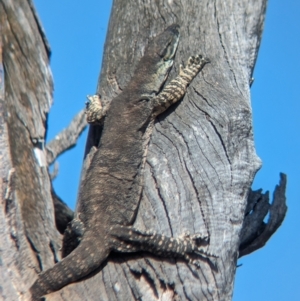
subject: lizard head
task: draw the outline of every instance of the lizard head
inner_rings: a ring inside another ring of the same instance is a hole
[[[135,72],[135,75],[138,76],[137,80],[139,88],[142,93],[140,94],[146,97],[151,97],[157,95],[166,80],[173,63],[179,40],[179,25],[175,24],[169,26],[165,31],[153,38],[149,43],[145,50],[145,54],[140,61]]]
[[[149,43],[148,48],[149,54],[153,53],[153,57],[155,54],[161,59],[165,62],[171,62],[173,63],[174,56],[177,49],[179,38],[179,26],[178,24],[174,24],[170,26],[165,30],[165,31],[157,36]]]

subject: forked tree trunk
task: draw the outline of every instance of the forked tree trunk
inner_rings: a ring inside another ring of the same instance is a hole
[[[178,72],[180,63],[184,63],[190,55],[202,54],[212,60],[195,79],[183,100],[158,117],[149,146],[144,177],[144,190],[135,225],[139,229],[151,230],[170,236],[178,236],[186,232],[208,234],[210,238],[209,252],[218,255],[216,267],[200,259],[200,268],[181,260],[154,257],[146,253],[128,255],[112,254],[103,269],[84,280],[70,285],[57,292],[47,296],[48,300],[231,300],[237,259],[240,251],[245,255],[262,246],[263,242],[253,244],[259,231],[243,231],[241,235],[246,210],[252,211],[254,202],[249,201],[248,194],[254,177],[261,164],[254,148],[250,99],[250,85],[261,37],[267,0],[214,1],[144,0],[115,0],[113,4],[98,91],[108,102],[121,92],[129,81],[150,37],[154,36],[173,23],[179,23],[181,37],[173,69],[169,78],[173,78]],[[0,267],[1,296],[6,300],[25,300],[29,296],[26,292],[40,270],[52,266],[59,255],[58,248],[61,238],[55,228],[51,192],[51,183],[47,170],[46,152],[43,146],[46,118],[52,99],[52,80],[48,64],[49,48],[29,1],[0,0],[3,58],[7,93],[1,95],[0,124],[2,199],[0,215],[0,235],[2,263]],[[98,145],[102,128],[91,126],[86,153],[94,145]],[[262,199],[261,192],[251,194],[251,199]],[[283,177],[280,194],[284,196],[285,177]],[[262,227],[262,217],[257,223],[257,228]],[[262,228],[260,234],[268,227]]]

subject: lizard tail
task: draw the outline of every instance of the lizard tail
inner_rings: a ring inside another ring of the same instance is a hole
[[[109,248],[100,248],[91,240],[85,240],[83,239],[78,247],[71,253],[51,268],[40,274],[35,282],[30,289],[32,297],[32,301],[39,301],[43,295],[56,291],[70,283],[74,282],[86,276],[99,267],[103,261],[109,254]]]

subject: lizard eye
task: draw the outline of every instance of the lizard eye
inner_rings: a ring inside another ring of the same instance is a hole
[[[173,36],[169,37],[168,41],[166,41],[165,46],[160,52],[159,54],[161,58],[163,58],[164,61],[172,60],[173,59],[177,48],[178,42],[178,37],[176,36]]]
[[[160,57],[162,57],[164,61],[167,61],[173,58],[174,54],[174,51],[173,46],[171,42],[169,42],[167,46],[159,53]]]

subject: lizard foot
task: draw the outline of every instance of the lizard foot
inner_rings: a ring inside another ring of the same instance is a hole
[[[62,252],[62,256],[63,258],[70,254],[79,244],[82,239],[84,232],[84,226],[82,222],[78,219],[74,218],[68,225],[64,233],[63,242]]]
[[[97,124],[101,123],[101,121],[105,114],[105,111],[101,101],[100,95],[96,95],[98,94],[90,96],[88,94],[87,98],[88,100],[86,103],[86,109],[85,111],[87,119],[87,122],[91,124]]]
[[[210,63],[210,61],[209,59],[202,56],[202,55],[199,55],[195,56],[190,56],[187,61],[186,66],[180,65],[180,69],[179,74],[180,76],[185,77],[188,75],[189,79],[190,77],[189,81],[196,76],[206,63]]]
[[[156,255],[167,257],[169,256],[183,258],[197,266],[200,265],[196,259],[208,259],[214,266],[217,256],[209,253],[204,250],[209,243],[209,237],[200,233],[192,234],[186,233],[175,238],[166,236],[149,231],[141,231],[129,226],[121,226],[117,225],[110,228],[110,233],[114,239],[114,250],[118,252],[132,252],[145,251],[150,252]]]

